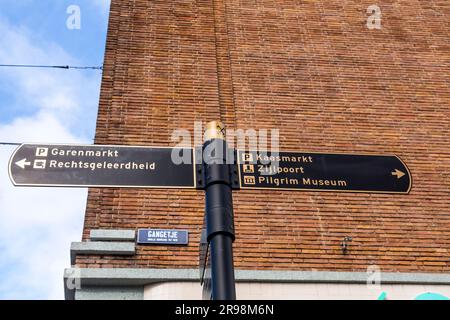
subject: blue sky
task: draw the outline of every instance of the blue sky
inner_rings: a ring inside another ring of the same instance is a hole
[[[0,145],[0,299],[63,299],[63,270],[70,266],[69,254],[71,241],[80,241],[87,193],[87,189],[41,188],[21,188],[12,186],[7,175],[7,164],[14,147]],[[21,69],[0,67],[0,142],[78,143],[93,143],[101,78],[101,71],[91,70]],[[3,0],[0,15],[0,64],[33,64],[56,65],[100,66],[103,62],[109,4],[109,0]],[[71,16],[66,12],[69,5],[77,5],[81,11],[81,29],[67,29],[66,22]]]

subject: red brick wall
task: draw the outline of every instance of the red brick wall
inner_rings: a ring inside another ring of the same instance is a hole
[[[448,1],[336,1],[215,0],[187,1],[112,0],[112,4],[96,138],[97,144],[174,145],[169,139],[174,128],[192,129],[194,121],[224,120],[228,128],[280,129],[281,147],[289,150],[325,152],[396,154],[404,160],[412,173],[413,187],[409,195],[279,191],[234,191],[236,233],[235,264],[238,269],[263,269],[361,271],[376,263],[383,271],[450,272],[450,254],[450,5]],[[203,192],[182,190],[110,189],[90,189],[85,222],[84,240],[92,228],[187,228],[191,233],[189,247],[139,246],[135,258],[79,256],[76,263],[82,267],[116,267],[195,268],[198,264],[198,244],[203,214]],[[368,6],[377,3],[382,12],[382,30],[369,30],[366,26]],[[342,255],[340,244],[345,235],[353,237],[348,254]]]

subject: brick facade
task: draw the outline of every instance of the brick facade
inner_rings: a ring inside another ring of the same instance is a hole
[[[350,193],[243,190],[234,192],[236,239],[234,247],[236,269],[365,271],[368,265],[377,265],[385,272],[450,272],[450,20],[449,1],[376,1],[382,12],[382,29],[369,30],[366,26],[368,6],[375,2],[369,0],[349,1],[193,0],[112,0],[96,137],[96,144],[174,146],[170,136],[175,128],[193,129],[194,121],[222,120],[230,128],[280,129],[280,144],[283,149],[299,151],[395,154],[403,159],[412,173],[413,187],[408,195]],[[189,246],[139,246],[134,257],[98,256],[77,256],[76,263],[78,267],[193,268],[198,267],[198,247],[203,216],[203,191],[187,190],[112,189],[92,188],[89,192],[83,239],[88,239],[90,229],[184,228],[191,232]],[[343,256],[340,245],[345,236],[353,237],[348,254]]]

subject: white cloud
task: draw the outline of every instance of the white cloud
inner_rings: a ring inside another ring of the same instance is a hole
[[[9,157],[14,148],[1,147],[0,156],[0,244],[2,248],[0,252],[0,270],[15,269],[11,276],[3,277],[0,283],[0,296],[12,299],[40,298],[45,299],[63,299],[63,270],[70,265],[69,255],[70,251],[70,243],[80,239],[87,192],[83,189],[41,188],[29,188],[13,187],[9,180],[7,170]],[[50,116],[45,115],[36,119],[20,119],[10,125],[0,127],[0,136],[13,136],[15,132],[20,132],[25,136],[34,132],[45,132],[42,137],[48,136],[59,137],[56,141],[61,140],[72,142],[79,141],[76,137],[70,135],[64,127],[60,125]],[[26,140],[39,140],[30,137]],[[26,132],[22,131],[25,124]]]
[[[59,143],[76,143],[87,142],[74,136],[68,129],[53,113],[46,111],[41,111],[31,117],[21,117],[14,119],[11,123],[4,125],[0,125],[0,137],[5,141],[35,142],[40,143],[52,142]]]
[[[8,177],[7,168],[9,158],[14,148],[0,145],[0,298],[19,299],[63,299],[63,269],[70,266],[70,242],[80,240],[87,193],[86,189],[40,188],[25,188],[13,187]],[[98,83],[101,75],[76,71],[31,69],[15,69],[13,70],[2,70],[1,81],[8,81],[8,87],[13,88],[13,100],[23,105],[26,113],[11,120],[7,115],[14,110],[0,102],[0,141],[23,142],[91,143],[89,134],[94,125],[98,99]],[[46,64],[50,61],[56,64],[77,64],[76,59],[52,42],[39,41],[37,45],[28,29],[15,27],[0,18],[0,62],[5,63],[15,63]],[[86,118],[91,122],[86,124]]]
[[[7,79],[9,87],[13,87],[16,95],[16,102],[29,107],[25,110],[30,114],[46,111],[52,114],[67,127],[88,139],[87,135],[92,130],[97,109],[100,73],[95,71],[89,72],[74,70],[13,68],[15,69],[3,69],[3,81]],[[78,61],[53,42],[46,42],[41,39],[38,47],[33,43],[30,31],[25,28],[12,26],[0,18],[0,61],[5,64],[68,65],[79,65]],[[1,113],[8,113],[10,106],[0,106]],[[86,119],[88,117],[93,120],[88,122],[84,121],[80,122],[80,118]],[[3,122],[0,116],[0,123]]]
[[[0,284],[0,297],[11,299],[63,299],[63,270],[70,265],[69,255],[71,242],[80,239],[82,227],[82,220],[87,191],[82,189],[75,190],[58,188],[21,188],[13,187],[7,176],[7,162],[9,157],[7,152],[0,152],[0,178],[2,182],[0,190],[0,241],[2,249],[0,253],[0,270],[10,271],[7,277],[3,275]]]

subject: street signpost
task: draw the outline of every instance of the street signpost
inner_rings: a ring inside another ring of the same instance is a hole
[[[411,175],[407,167],[397,156],[391,155],[328,154],[305,152],[301,153],[295,152],[279,152],[277,155],[259,151],[238,151],[238,162],[240,178],[240,188],[245,189],[264,189],[348,192],[395,193],[408,193],[411,188]]]
[[[203,291],[204,296],[210,293],[213,300],[236,300],[235,279],[233,257],[233,243],[235,239],[234,218],[232,194],[234,175],[234,164],[226,161],[230,152],[235,150],[230,150],[225,139],[223,123],[214,121],[209,123],[204,136],[205,140],[202,147],[203,153],[203,166],[202,171],[204,179],[205,201],[205,213],[206,239],[208,243],[208,251],[207,258],[210,262],[210,285],[211,289],[207,288]],[[203,284],[208,285],[208,280]]]
[[[207,162],[203,157],[196,167],[194,148],[141,147],[125,146],[90,145],[22,144],[12,155],[9,164],[9,176],[15,186],[108,187],[165,188],[197,188],[205,191],[205,214],[199,253],[199,267],[204,299],[235,299],[235,287],[232,245],[235,237],[232,198],[232,189],[300,190],[311,191],[384,193],[408,194],[412,185],[411,173],[401,159],[394,155],[380,155],[298,152],[267,153],[262,151],[236,151],[237,163],[222,163],[229,151],[223,133],[224,127],[219,121],[208,124],[210,130],[201,150],[212,148],[225,150],[222,155],[217,154],[212,157],[213,162]],[[188,230],[173,230],[139,229],[137,243],[142,244],[188,244]],[[238,179],[239,185],[234,181]]]
[[[164,188],[196,188],[194,157],[193,149],[187,148],[141,147],[124,146],[90,145],[23,144],[15,151],[10,160],[9,167],[9,176],[15,186],[52,186],[75,187],[109,187]],[[175,164],[172,160],[172,154],[184,156],[188,163]]]

